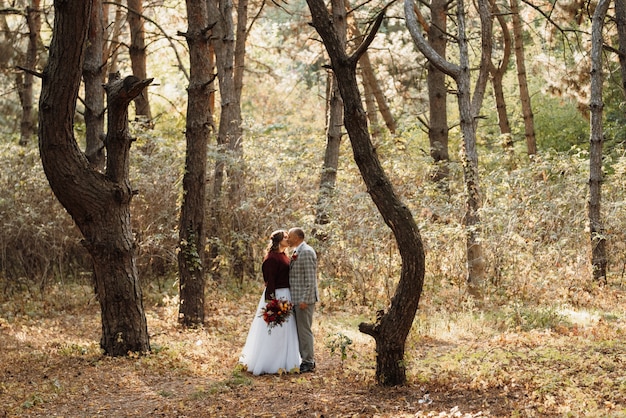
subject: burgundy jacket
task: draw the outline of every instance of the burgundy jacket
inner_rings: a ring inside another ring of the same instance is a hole
[[[266,286],[265,295],[266,301],[274,297],[276,289],[281,288],[289,288],[289,275],[290,261],[284,252],[270,251],[265,258],[262,264],[262,270],[264,279]]]

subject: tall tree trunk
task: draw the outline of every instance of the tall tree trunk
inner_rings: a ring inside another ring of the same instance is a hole
[[[611,0],[600,0],[594,12],[592,19],[591,64],[590,121],[590,162],[588,211],[590,230],[591,258],[594,281],[606,283],[607,264],[605,232],[601,217],[601,199],[603,139],[603,100],[602,91],[604,78],[602,64],[603,36],[602,36],[604,21]]]
[[[23,76],[19,72],[17,82],[22,111],[20,127],[20,137],[19,144],[24,146],[31,142],[34,133],[35,127],[33,116],[33,73],[26,71]],[[40,0],[31,0],[31,4],[26,10],[26,20],[29,31],[28,36],[28,43],[26,55],[25,66],[28,70],[35,71],[38,57],[38,47],[40,38],[41,26],[41,19]]]
[[[83,67],[83,75],[85,94],[85,111],[84,116],[86,128],[86,144],[85,153],[87,158],[95,169],[102,171],[105,165],[104,144],[104,124],[105,120],[103,84],[105,80],[106,63],[103,59],[104,47],[104,33],[105,29],[103,4],[101,0],[93,0],[89,26],[88,41],[85,52],[85,59]]]
[[[93,169],[79,148],[74,136],[73,123],[81,77],[92,2],[80,0],[55,1],[55,19],[48,63],[43,73],[39,118],[39,145],[43,168],[53,192],[74,220],[84,236],[84,244],[93,258],[96,293],[101,306],[102,322],[101,346],[106,354],[115,356],[150,350],[149,337],[135,261],[134,244],[130,220],[130,204],[133,193],[128,179],[131,138],[128,131],[128,105],[152,80],[121,79],[117,76],[110,79],[106,87],[108,109],[107,168],[104,174]]]
[[[442,184],[444,190],[448,190],[449,162],[449,148],[448,144],[449,134],[447,104],[447,97],[446,74],[429,62],[427,68],[427,78],[430,122],[428,131],[430,147],[430,155],[435,165],[431,178],[434,182]],[[435,52],[445,59],[447,44],[447,36],[445,29],[447,25],[448,0],[431,0],[431,24],[427,29],[429,43]]]
[[[358,328],[375,339],[377,356],[376,377],[378,383],[387,386],[400,385],[406,383],[406,369],[404,358],[406,340],[414,319],[422,289],[425,270],[425,254],[418,228],[410,211],[398,198],[377,156],[368,130],[367,119],[363,106],[356,75],[356,68],[358,60],[370,44],[383,19],[382,13],[378,16],[370,34],[351,56],[347,56],[341,40],[326,8],[323,0],[307,0],[312,16],[313,25],[322,38],[331,61],[331,65],[337,79],[344,105],[344,121],[351,143],[355,161],[358,166],[369,193],[387,225],[391,228],[397,242],[402,262],[401,277],[387,313],[381,312],[375,324],[361,323]]]
[[[626,0],[615,0],[615,18],[618,36],[618,42],[620,69],[622,81],[622,92],[626,98]]]
[[[129,23],[131,40],[130,45],[129,52],[133,74],[140,79],[145,79],[147,75],[146,66],[146,53],[143,10],[143,0],[127,0],[129,10],[127,19]],[[144,123],[148,127],[152,127],[152,118],[147,90],[146,90],[134,100],[136,117]]]
[[[115,5],[115,16],[111,25],[107,31],[108,35],[107,37],[108,41],[105,46],[103,57],[103,61],[108,62],[108,73],[114,73],[118,71],[118,60],[120,45],[120,41],[119,41],[125,21],[122,7],[118,4]],[[111,4],[108,2],[103,2],[104,10],[104,16],[108,16],[108,10]]]
[[[481,297],[485,278],[485,264],[482,245],[480,241],[481,228],[479,211],[482,205],[478,168],[478,156],[476,146],[476,135],[477,119],[482,103],[488,78],[488,63],[491,59],[492,21],[489,10],[489,5],[486,0],[479,0],[478,5],[481,24],[481,60],[473,97],[471,93],[471,78],[469,60],[469,51],[465,26],[465,6],[462,0],[457,1],[457,14],[459,57],[459,65],[448,62],[427,43],[420,30],[413,0],[404,0],[407,26],[417,47],[433,65],[453,78],[457,85],[457,98],[459,110],[461,131],[463,139],[463,168],[466,193],[466,207],[463,221],[466,232],[467,280],[469,293],[477,297]]]
[[[495,1],[496,0],[490,0],[493,13],[502,31],[502,36],[503,50],[501,60],[497,66],[490,59],[489,66],[489,70],[492,77],[492,86],[493,86],[499,125],[501,135],[506,138],[504,144],[504,148],[511,151],[513,147],[510,124],[508,116],[505,97],[503,87],[503,79],[509,64],[511,52],[511,36],[506,22]]]
[[[534,126],[534,119],[526,74],[523,35],[522,24],[519,13],[519,0],[510,0],[510,4],[513,28],[514,40],[514,48],[516,59],[517,70],[521,104],[525,129],[525,133],[527,152],[529,156],[534,156],[537,152],[536,140]]]
[[[248,251],[249,246],[242,229],[245,216],[240,207],[242,189],[245,171],[243,157],[243,134],[241,122],[241,109],[235,84],[234,58],[235,54],[235,31],[233,21],[233,4],[231,0],[223,0],[218,3],[216,0],[209,0],[209,26],[213,28],[211,39],[215,52],[221,102],[220,121],[218,131],[218,155],[216,163],[216,182],[214,188],[214,199],[228,199],[226,206],[224,202],[216,202],[219,208],[229,207],[229,218],[224,210],[218,210],[214,222],[228,227],[225,230],[229,236],[225,239],[229,244],[231,256],[232,270],[232,276],[241,283],[248,264],[253,262]],[[224,169],[228,180],[228,193],[224,194],[222,189],[223,185],[217,182],[218,178],[224,175]]]
[[[364,87],[364,94],[366,103],[372,99],[366,96],[370,95],[373,97],[387,128],[392,134],[395,133],[397,128],[395,119],[392,114],[387,101],[376,76],[367,51],[366,50],[359,61],[359,67],[361,70],[362,80]],[[372,123],[378,120],[374,118],[375,111],[368,109],[368,115],[369,119],[372,124],[371,128],[374,134],[380,132],[380,127]],[[362,40],[363,36],[357,24],[352,24],[350,28],[354,35],[355,39]],[[350,7],[347,1],[345,6]]]
[[[189,47],[190,65],[190,83],[188,89],[188,102],[186,124],[186,153],[185,172],[183,178],[183,196],[179,226],[179,250],[178,255],[179,277],[179,322],[186,326],[200,325],[204,323],[205,287],[205,241],[206,237],[205,218],[207,152],[209,138],[213,124],[209,100],[210,86],[213,76],[213,70],[210,58],[210,41],[204,33],[208,23],[208,13],[206,1],[187,0],[188,31],[185,35]]]
[[[316,209],[315,223],[320,226],[330,222],[329,211],[336,182],[343,124],[343,102],[335,74],[330,72],[328,76],[329,87],[327,100],[326,135],[327,140],[323,164],[320,179],[320,183]],[[331,5],[333,24],[341,42],[341,46],[345,51],[347,34],[346,5],[343,0],[332,0]],[[316,235],[324,240],[326,231],[316,230]]]

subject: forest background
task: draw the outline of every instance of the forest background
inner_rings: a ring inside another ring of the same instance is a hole
[[[148,356],[115,359],[103,357],[98,346],[98,309],[93,292],[90,257],[71,218],[54,197],[42,168],[36,139],[20,137],[21,106],[16,81],[23,72],[16,68],[25,49],[25,1],[2,2],[1,76],[2,188],[0,192],[1,246],[0,334],[4,344],[0,396],[6,416],[95,415],[145,415],[155,411],[167,416],[301,414],[306,393],[317,393],[307,406],[311,414],[382,416],[441,414],[481,416],[623,416],[626,406],[623,339],[625,258],[623,104],[616,55],[607,52],[605,93],[605,147],[602,209],[609,260],[605,284],[593,279],[586,206],[589,190],[589,29],[593,4],[523,4],[525,46],[538,153],[528,156],[513,64],[504,82],[512,133],[501,134],[492,90],[488,90],[477,132],[480,178],[483,195],[481,242],[485,250],[488,282],[484,301],[479,304],[467,293],[463,218],[465,202],[460,138],[454,97],[449,98],[451,159],[447,190],[431,180],[434,165],[429,153],[426,66],[405,28],[400,5],[392,6],[368,53],[397,126],[393,134],[382,126],[372,126],[376,150],[398,194],[415,216],[426,251],[426,273],[420,305],[407,345],[408,385],[386,390],[373,386],[373,343],[355,326],[389,304],[402,266],[393,237],[370,199],[351,154],[349,141],[343,140],[328,224],[314,224],[326,139],[327,59],[304,4],[254,5],[259,12],[249,35],[242,105],[245,171],[242,200],[236,209],[237,234],[207,237],[219,251],[208,277],[206,326],[186,331],[177,326],[178,292],[177,273],[178,223],[185,156],[186,79],[178,64],[186,62],[186,44],[178,34],[186,25],[184,5],[177,1],[144,3],[148,75],[156,80],[148,90],[154,117],[150,128],[141,120],[132,123],[131,183],[140,192],[131,201],[137,260],[153,349]],[[271,230],[299,225],[318,252],[321,296],[315,327],[321,368],[316,375],[253,378],[237,368],[237,356],[262,287],[258,267]],[[232,255],[237,245],[247,248],[256,262],[243,276],[232,274]],[[51,4],[42,1],[42,45],[48,44],[52,23]],[[368,22],[377,9],[361,6],[354,11],[358,22]],[[259,390],[268,386],[285,394],[282,400],[265,400]],[[118,67],[124,76],[132,72],[121,41]],[[214,163],[219,147],[209,144],[209,164]],[[80,104],[76,137],[84,138]],[[43,68],[46,54],[41,50],[37,68]]]

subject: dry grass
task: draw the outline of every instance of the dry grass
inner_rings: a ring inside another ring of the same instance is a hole
[[[0,417],[88,417],[97,416],[120,417],[142,416],[185,417],[417,417],[428,416],[453,417],[626,416],[626,353],[623,347],[625,317],[598,311],[563,311],[550,317],[544,327],[529,327],[527,321],[514,326],[503,325],[514,314],[465,308],[452,312],[436,312],[425,298],[408,341],[406,356],[409,384],[395,388],[381,388],[374,384],[374,341],[356,331],[356,325],[370,314],[357,307],[332,312],[322,305],[316,317],[315,331],[318,366],[316,373],[255,377],[240,369],[237,363],[257,297],[256,289],[239,293],[217,288],[208,299],[208,323],[204,329],[182,330],[176,324],[176,301],[166,297],[160,304],[146,308],[153,351],[147,355],[118,358],[102,357],[98,345],[100,325],[98,308],[86,288],[74,287],[53,290],[40,300],[16,296],[0,305]],[[592,297],[618,308],[623,305],[624,290],[604,289]],[[518,307],[516,315],[530,315]]]

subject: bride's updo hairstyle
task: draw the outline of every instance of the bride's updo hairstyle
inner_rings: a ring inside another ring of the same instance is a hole
[[[279,243],[280,244],[284,237],[287,233],[283,230],[276,230],[271,234],[270,239],[270,243],[268,244],[267,251],[268,253],[274,251],[278,251],[280,247]]]

